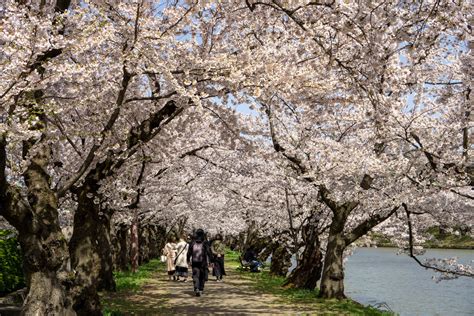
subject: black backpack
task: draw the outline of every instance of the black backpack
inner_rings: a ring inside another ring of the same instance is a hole
[[[192,252],[192,262],[202,262],[204,261],[205,253],[204,246],[204,242],[199,243],[195,242],[193,245]]]

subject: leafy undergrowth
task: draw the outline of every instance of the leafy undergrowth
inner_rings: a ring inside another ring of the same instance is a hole
[[[370,306],[366,307],[350,299],[342,300],[331,300],[318,298],[318,290],[313,291],[302,289],[286,288],[282,287],[285,280],[283,277],[271,276],[266,269],[260,273],[253,273],[239,270],[240,265],[238,258],[239,254],[230,250],[226,254],[226,263],[229,268],[236,268],[241,277],[251,281],[255,290],[260,292],[274,295],[280,298],[283,302],[300,306],[307,306],[317,310],[322,313],[352,315],[394,315],[391,313],[382,311]]]
[[[16,236],[12,231],[4,230],[0,230],[0,296],[10,293],[25,286],[25,282],[22,267],[22,256],[18,240]]]

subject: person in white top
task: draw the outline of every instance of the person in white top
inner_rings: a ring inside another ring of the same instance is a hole
[[[187,254],[189,245],[188,244],[185,240],[185,236],[181,236],[178,243],[176,247],[177,256],[175,260],[177,281],[180,281],[180,277],[184,278],[183,279],[182,281],[187,282],[188,270]]]
[[[175,271],[176,247],[176,239],[174,235],[171,235],[168,240],[163,250],[163,254],[167,257],[167,269],[170,282],[172,280],[170,279],[176,280]]]

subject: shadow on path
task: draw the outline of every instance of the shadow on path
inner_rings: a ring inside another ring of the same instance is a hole
[[[169,281],[164,271],[158,271],[137,293],[110,293],[104,294],[103,298],[109,310],[118,310],[124,315],[257,315],[274,315],[278,314],[295,315],[317,314],[317,310],[308,310],[308,306],[303,307],[282,303],[281,299],[270,294],[261,293],[252,288],[253,281],[242,278],[239,274],[229,270],[224,282],[217,282],[212,279],[206,283],[203,295],[199,297],[194,296],[192,280],[185,282]]]

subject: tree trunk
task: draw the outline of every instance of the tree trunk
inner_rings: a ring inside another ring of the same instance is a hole
[[[131,228],[131,237],[130,235],[131,240],[130,253],[131,263],[131,267],[133,274],[137,271],[139,263],[139,246],[138,241],[139,243],[138,232],[138,223],[137,218],[135,218],[132,223]]]
[[[288,270],[291,265],[291,254],[285,244],[285,243],[276,241],[275,246],[274,248],[273,246],[271,266],[270,269],[270,274],[277,276],[281,276],[286,277]]]
[[[100,315],[100,303],[97,288],[100,270],[100,257],[96,250],[97,242],[97,223],[94,219],[98,216],[94,210],[91,211],[87,201],[86,193],[82,192],[79,198],[79,204],[74,217],[74,230],[69,244],[72,268],[76,271],[75,303],[74,308],[79,314],[86,315]],[[93,205],[93,201],[88,202]]]
[[[65,290],[64,282],[58,276],[59,271],[47,271],[45,272],[38,271],[25,273],[27,277],[29,290],[28,294],[26,298],[22,312],[23,315],[36,315],[40,316],[45,315],[77,315],[72,308],[72,299],[67,290]]]
[[[28,204],[24,199],[18,188],[10,186],[3,177],[0,181],[0,198],[1,202],[0,214],[6,218],[19,232],[19,240],[23,255],[23,267],[27,284],[29,290],[23,308],[23,315],[74,315],[71,293],[67,289],[72,277],[68,272],[67,264],[69,257],[66,241],[59,224],[56,196],[49,186],[50,180],[47,170],[50,158],[50,151],[48,145],[40,141],[36,149],[35,154],[24,174],[25,183],[27,190]],[[0,138],[0,152],[4,152],[5,138]],[[24,143],[25,154],[35,142]],[[4,164],[4,157],[0,154],[0,165]]]
[[[263,251],[261,251],[258,257],[258,258],[261,262],[265,262],[272,254],[272,266],[273,264],[273,258],[274,254],[273,254],[278,246],[279,246],[279,242],[277,241],[272,241],[274,242],[269,242]]]
[[[343,232],[344,223],[341,228],[341,224],[333,220],[330,231],[329,236],[324,263],[324,267],[323,272],[320,290],[320,297],[325,298],[345,299],[344,288],[344,279],[343,256],[344,250],[346,247]]]
[[[100,268],[99,281],[97,286],[97,290],[116,291],[116,286],[115,281],[113,275],[113,269],[114,265],[112,248],[111,235],[111,218],[114,213],[110,210],[104,210],[99,213],[99,227],[97,236],[97,242],[98,250],[100,258]]]
[[[98,203],[96,203],[98,198],[93,192],[92,187],[86,184],[78,190],[78,205],[74,217],[74,229],[69,246],[72,267],[76,272],[76,284],[75,291],[76,299],[74,308],[79,314],[86,315],[101,315],[101,310],[99,298],[97,292],[97,288],[104,288],[111,285],[115,288],[112,271],[112,261],[110,239],[110,220],[111,214],[102,211]]]
[[[150,258],[149,255],[149,248],[150,244],[149,235],[150,232],[149,225],[144,225],[140,227],[140,231],[138,235],[139,253],[139,264],[141,265],[148,262]]]
[[[55,212],[46,208],[43,209],[45,217],[34,216],[31,222],[25,222],[24,226],[31,225],[31,229],[24,227],[19,229],[19,240],[24,258],[23,262],[23,266],[28,288],[28,294],[24,303],[23,311],[23,315],[73,315],[75,314],[72,308],[72,297],[68,289],[72,283],[73,279],[72,273],[67,270],[67,264],[69,257],[66,241],[59,226],[59,221],[53,219],[49,222],[47,213],[52,216]],[[44,206],[43,202],[38,201],[37,207]]]
[[[161,254],[162,249],[164,248],[165,242],[166,228],[165,230],[162,226],[156,225],[152,225],[154,226],[150,226],[151,230],[150,241],[150,258],[158,258]]]
[[[129,257],[130,251],[129,230],[128,225],[120,224],[116,233],[117,243],[116,265],[117,269],[122,270],[127,270],[130,262],[130,255]]]
[[[265,261],[267,258],[261,258],[260,254],[261,254],[264,249],[268,247],[271,243],[271,237],[261,237],[260,233],[257,228],[254,222],[252,222],[247,229],[247,231],[243,237],[241,237],[241,242],[240,249],[242,257],[248,249],[252,247],[259,258],[259,260]],[[268,257],[269,253],[267,256]]]
[[[301,288],[310,290],[314,290],[321,277],[322,267],[322,253],[320,247],[320,242],[316,225],[313,221],[310,220],[309,224],[303,228],[303,239],[305,244],[305,248],[296,268],[292,272],[285,282],[284,286],[296,288]]]

